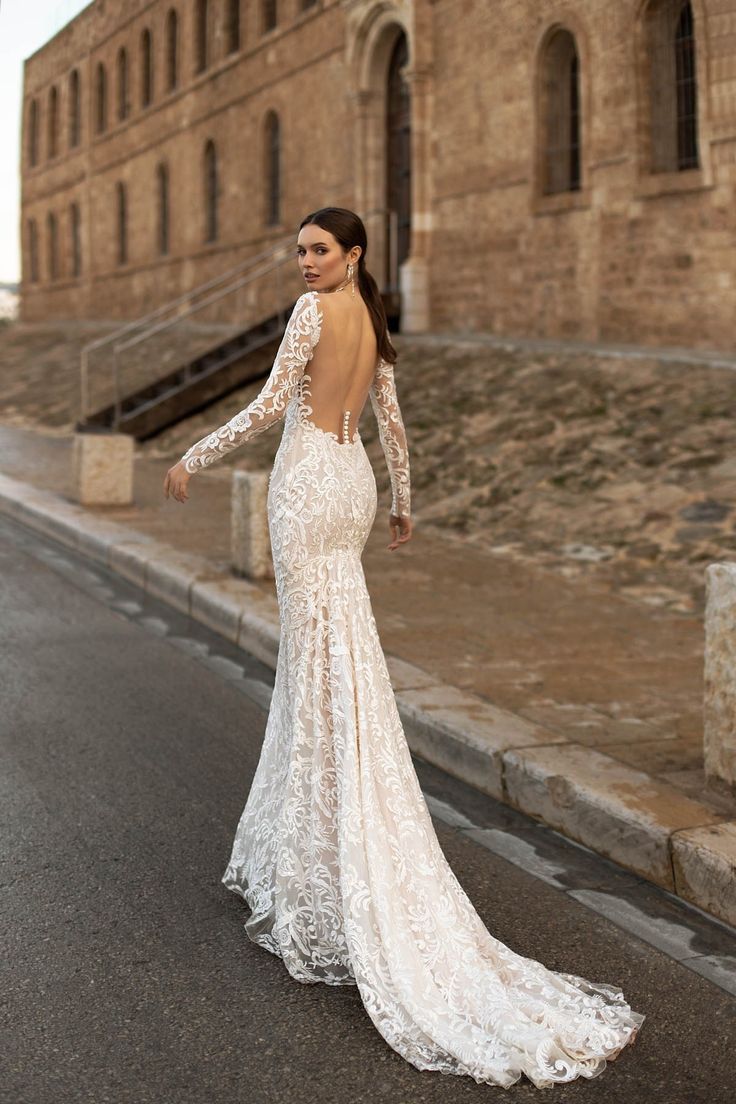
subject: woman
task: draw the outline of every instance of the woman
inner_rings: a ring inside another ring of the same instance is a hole
[[[395,389],[393,366],[396,359],[378,290],[365,265],[367,240],[363,222],[350,210],[328,207],[308,215],[300,224],[297,259],[309,289],[296,302],[267,383],[249,406],[192,446],[166,476],[164,491],[184,503],[190,476],[285,417],[283,433],[271,473],[267,506],[282,631],[275,683],[261,754],[222,883],[245,899],[251,910],[245,929],[252,941],[281,957],[293,978],[306,983],[357,984],[368,1015],[388,1043],[413,1065],[507,1087],[525,1075],[538,1087],[599,1074],[635,1035],[645,1016],[631,1010],[618,988],[553,971],[514,952],[489,934],[442,853],[408,750],[366,587],[360,556],[377,512],[376,480],[357,429],[366,398],[370,397],[391,479],[390,550],[411,540],[409,461],[405,431]]]

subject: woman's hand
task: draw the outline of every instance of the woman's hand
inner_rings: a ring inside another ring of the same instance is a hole
[[[181,460],[168,470],[164,482],[164,493],[166,497],[172,496],[180,502],[184,502],[188,500],[187,486],[192,473],[187,472]]]
[[[411,539],[412,531],[412,522],[410,517],[401,517],[396,515],[390,514],[389,521],[389,526],[392,537],[391,543],[387,546],[389,550],[394,550],[404,543]]]

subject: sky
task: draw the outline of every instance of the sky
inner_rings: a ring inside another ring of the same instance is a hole
[[[0,140],[0,150],[4,151],[0,163],[0,283],[20,281],[20,239],[19,218],[20,196],[20,152],[23,60],[32,54],[87,5],[91,0],[0,0]]]

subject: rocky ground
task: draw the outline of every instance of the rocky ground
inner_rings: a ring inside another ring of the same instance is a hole
[[[396,378],[411,449],[413,504],[418,523],[440,528],[453,540],[470,542],[496,555],[543,564],[571,578],[583,574],[639,602],[699,613],[703,604],[705,566],[712,561],[733,559],[736,542],[736,427],[733,416],[736,377],[731,370],[698,363],[670,363],[653,355],[643,360],[583,352],[539,352],[467,341],[425,342],[397,335],[393,340],[400,354]],[[61,327],[9,323],[0,332],[0,420],[13,425],[41,425],[66,433],[71,427],[81,343],[97,331],[84,323]],[[238,390],[200,414],[139,445],[142,454],[178,458],[187,446],[249,402],[259,388],[256,384]],[[279,439],[278,432],[261,436],[222,462],[250,468],[269,467]],[[387,482],[372,414],[367,403],[360,430],[375,466],[383,504],[387,502]]]

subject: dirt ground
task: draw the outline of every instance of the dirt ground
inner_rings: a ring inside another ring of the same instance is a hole
[[[736,376],[728,368],[671,362],[653,355],[644,359],[576,351],[541,352],[453,339],[429,343],[395,334],[397,387],[410,443],[413,509],[418,521],[497,556],[543,564],[570,579],[585,575],[638,602],[685,612],[702,612],[705,568],[711,562],[733,559],[736,540],[736,425],[733,417]],[[91,323],[33,325],[15,322],[0,329],[0,421],[15,426],[41,425],[64,433],[73,428],[81,343],[105,331]],[[144,456],[178,458],[191,443],[247,404],[260,387],[253,383],[137,447]],[[269,467],[280,437],[278,431],[260,436],[222,462],[253,469]],[[388,482],[369,402],[360,427],[385,502]]]

